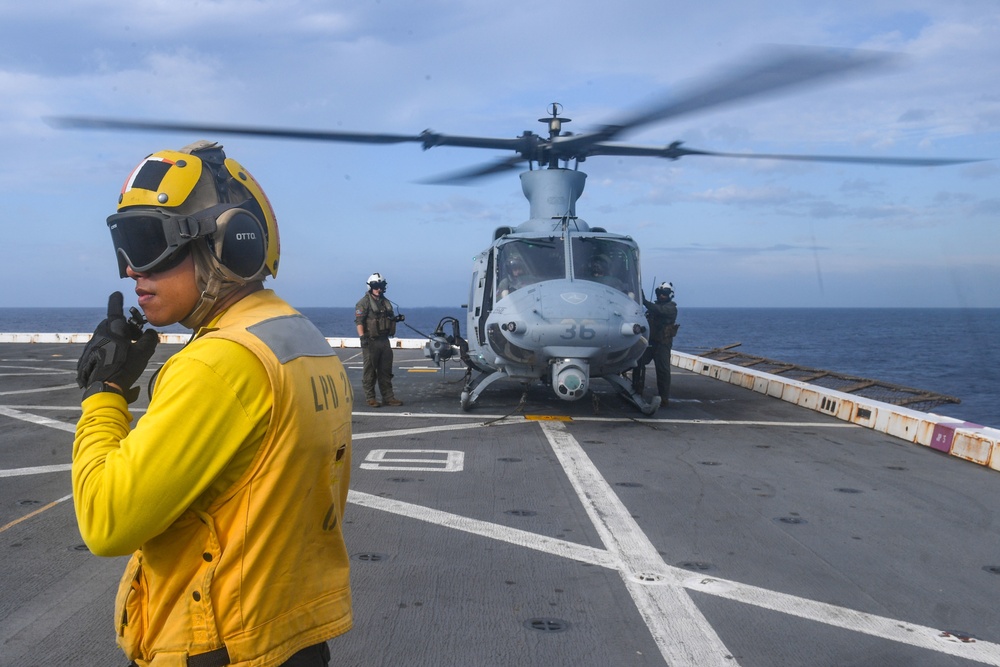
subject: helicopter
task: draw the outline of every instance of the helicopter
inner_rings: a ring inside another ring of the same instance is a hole
[[[537,119],[547,126],[547,137],[528,130],[513,138],[447,135],[429,130],[409,135],[75,117],[49,119],[59,127],[186,132],[374,144],[420,143],[424,150],[445,146],[513,151],[512,156],[433,179],[429,183],[460,184],[526,167],[520,176],[522,190],[529,203],[529,218],[520,224],[495,228],[489,246],[474,258],[466,320],[467,337],[462,337],[459,321],[447,317],[428,338],[423,352],[441,367],[458,355],[468,370],[461,396],[461,408],[469,411],[486,388],[501,379],[511,379],[527,387],[541,381],[561,400],[578,401],[589,393],[592,379],[601,378],[646,416],[657,412],[660,396],[645,400],[627,378],[648,346],[638,244],[633,238],[590,225],[576,214],[576,204],[584,190],[587,175],[579,165],[594,156],[681,158],[690,156],[911,166],[941,166],[978,161],[971,159],[729,153],[688,148],[678,140],[663,146],[631,145],[614,141],[627,133],[654,123],[893,62],[895,55],[881,52],[807,47],[773,47],[761,55],[683,92],[644,106],[590,132],[575,134],[563,131],[571,119],[561,116],[563,106],[552,102],[545,117]]]

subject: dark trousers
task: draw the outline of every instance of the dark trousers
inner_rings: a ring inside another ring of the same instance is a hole
[[[282,663],[281,667],[328,667],[331,657],[330,649],[327,643],[323,642],[306,648],[301,650],[295,654],[287,661]]]
[[[657,393],[665,403],[669,398],[671,379],[671,368],[670,361],[672,345],[661,343],[652,343],[643,353],[632,372],[632,382],[633,388],[637,393],[642,394],[645,384],[645,366],[653,360],[656,374]]]
[[[324,642],[304,648],[292,655],[290,659],[283,663],[279,667],[328,667],[331,656],[328,644]],[[229,658],[225,648],[198,656],[188,657],[188,665],[202,665],[216,667],[224,667],[229,664]],[[130,662],[128,667],[136,667],[136,662]]]
[[[661,343],[653,345],[653,360],[656,373],[657,392],[664,403],[669,400],[671,380],[671,366],[670,362],[671,354],[671,345]]]
[[[375,388],[377,384],[383,402],[395,397],[392,385],[392,373],[393,351],[388,337],[369,338],[362,348],[363,364],[363,372],[362,383],[366,399],[376,399]]]

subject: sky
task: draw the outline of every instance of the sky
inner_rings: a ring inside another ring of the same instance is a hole
[[[590,224],[631,236],[640,244],[644,287],[672,280],[679,305],[700,307],[1000,307],[1000,5],[995,0],[715,1],[642,0],[554,2],[455,0],[147,0],[82,0],[41,3],[0,0],[0,155],[0,215],[5,261],[0,264],[0,307],[101,306],[116,288],[134,302],[131,283],[119,279],[106,223],[125,177],[147,154],[202,139],[217,140],[259,180],[277,212],[282,251],[279,275],[267,284],[298,307],[352,306],[363,293],[368,275],[379,271],[389,280],[388,296],[403,307],[458,306],[467,302],[473,257],[488,246],[496,227],[522,223],[529,215],[515,172],[462,186],[421,184],[423,180],[507,156],[494,150],[441,147],[424,152],[418,144],[377,146],[144,131],[73,130],[56,128],[46,118],[76,116],[410,134],[429,128],[441,133],[513,138],[527,129],[544,135],[547,106],[557,101],[577,134],[614,122],[651,101],[675,96],[704,78],[730,72],[767,44],[870,49],[898,54],[897,66],[648,125],[619,139],[658,147],[680,140],[688,147],[721,152],[830,154],[881,157],[984,158],[981,162],[945,167],[898,167],[695,157],[672,161],[655,158],[593,157],[580,166],[589,176],[576,213]]]

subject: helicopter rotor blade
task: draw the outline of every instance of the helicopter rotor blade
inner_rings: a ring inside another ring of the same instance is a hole
[[[592,146],[590,155],[659,157],[676,160],[682,157],[695,155],[699,156],[817,162],[904,166],[943,166],[979,162],[983,158],[924,158],[795,154],[741,153],[719,152],[685,148],[677,141],[665,147],[642,146],[608,143],[599,143]]]
[[[424,150],[439,146],[483,148],[516,152],[515,156],[422,182],[431,183],[462,183],[511,170],[524,161],[555,166],[559,161],[582,160],[595,155],[662,157],[675,160],[690,155],[763,159],[915,166],[938,166],[980,161],[975,159],[888,158],[821,155],[746,154],[705,151],[685,148],[678,141],[663,147],[632,146],[609,142],[613,138],[642,126],[688,114],[776,93],[894,62],[899,56],[890,53],[852,49],[826,49],[811,47],[774,47],[762,52],[742,66],[690,87],[684,92],[623,116],[618,122],[599,127],[596,131],[578,134],[555,134],[546,139],[528,130],[515,138],[502,138],[448,135],[426,130],[418,134],[401,134],[315,130],[66,116],[45,119],[54,127],[69,128],[184,132],[204,135],[224,134],[256,137],[371,144],[419,143]]]
[[[670,97],[625,117],[618,122],[602,126],[597,131],[560,139],[556,144],[564,155],[593,143],[608,140],[641,126],[740,101],[776,93],[836,76],[879,66],[886,66],[898,58],[895,54],[855,49],[825,49],[810,47],[775,46],[763,51],[745,66],[732,70],[689,89],[676,97]]]
[[[525,161],[524,157],[520,155],[459,171],[453,172],[447,175],[419,181],[424,184],[455,185],[462,185],[467,184],[475,180],[517,169],[521,163]]]
[[[46,120],[55,127],[67,128],[184,132],[197,133],[205,135],[220,134],[229,134],[260,137],[362,143],[387,144],[425,141],[425,135],[405,135],[380,133],[338,132],[315,130],[302,130],[260,127],[131,120],[91,117],[54,117]]]
[[[185,132],[205,135],[222,134],[271,138],[374,144],[420,143],[425,150],[438,146],[450,146],[521,151],[532,151],[537,135],[527,135],[515,138],[498,138],[446,135],[427,130],[416,135],[315,130],[303,130],[283,128],[133,120],[92,117],[68,117],[48,117],[48,123],[58,128]]]

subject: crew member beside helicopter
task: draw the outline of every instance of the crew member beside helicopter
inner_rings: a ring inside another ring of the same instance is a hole
[[[367,404],[373,408],[381,405],[400,406],[404,403],[395,397],[392,385],[392,374],[393,352],[389,338],[396,335],[396,322],[404,321],[404,315],[394,315],[392,303],[384,296],[388,283],[380,273],[373,273],[367,280],[368,291],[356,304],[355,321],[361,344],[363,360],[363,375],[362,382]],[[376,384],[383,400],[380,404],[376,397]]]
[[[677,306],[674,300],[674,292],[672,283],[664,282],[655,288],[655,303],[643,298],[643,303],[647,309],[646,316],[649,327],[649,345],[638,362],[632,374],[633,389],[641,395],[645,385],[645,368],[650,360],[654,361],[656,376],[657,392],[661,399],[661,407],[668,406],[671,380],[671,355],[673,339],[677,332]]]
[[[150,154],[131,174],[119,194],[117,213],[107,218],[122,278],[131,278],[146,320],[157,327],[179,323],[195,332],[188,344],[168,358],[152,378],[148,408],[133,426],[128,404],[139,398],[138,382],[159,340],[137,311],[126,321],[121,291],[110,295],[107,315],[85,347],[77,367],[77,382],[84,390],[72,457],[73,501],[81,534],[92,553],[107,557],[131,554],[115,603],[116,638],[131,665],[278,666],[327,665],[331,656],[327,641],[352,627],[349,561],[341,529],[350,473],[352,391],[344,368],[318,328],[262,284],[266,276],[276,276],[279,260],[278,231],[272,206],[254,179],[215,143],[199,142],[178,150]]]

